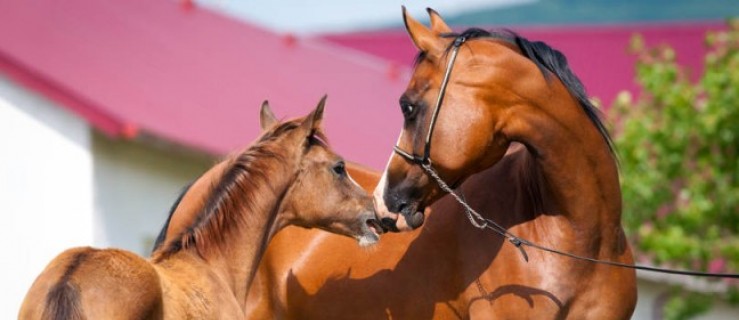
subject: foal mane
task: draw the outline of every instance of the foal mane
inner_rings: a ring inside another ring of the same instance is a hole
[[[460,33],[451,33],[441,34],[445,38],[452,38],[463,37],[467,40],[485,38],[490,38],[505,41],[517,45],[525,56],[537,66],[547,81],[551,81],[551,74],[555,75],[575,98],[592,123],[597,129],[607,145],[612,156],[616,158],[615,148],[611,137],[602,120],[602,113],[592,103],[588,98],[585,87],[569,66],[566,57],[559,51],[540,41],[532,42],[512,31],[506,29],[489,31],[478,28],[470,28]],[[425,52],[420,52],[416,59],[417,63],[424,58]],[[446,49],[447,54],[453,47],[453,41]]]
[[[226,168],[220,176],[214,180],[205,198],[203,207],[199,209],[192,224],[167,243],[163,243],[166,238],[166,233],[173,215],[179,204],[186,194],[191,185],[188,185],[172,207],[168,218],[155,243],[153,255],[155,260],[165,258],[186,248],[195,247],[198,253],[202,256],[213,247],[223,243],[229,234],[239,225],[249,224],[249,214],[241,214],[239,209],[243,208],[250,213],[260,209],[256,206],[266,197],[282,197],[284,190],[278,190],[270,183],[277,180],[274,175],[283,174],[277,167],[280,163],[285,163],[286,157],[284,147],[277,143],[277,138],[286,132],[296,129],[300,125],[295,121],[283,123],[264,133],[261,138],[245,151],[225,160],[227,163]]]
[[[168,216],[163,226],[155,240],[152,250],[152,253],[156,252],[161,246],[166,239],[166,235],[173,215],[183,198],[186,193],[187,193],[194,182],[195,181],[191,181],[183,187],[180,191],[178,196],[175,201],[171,206],[169,211]]]

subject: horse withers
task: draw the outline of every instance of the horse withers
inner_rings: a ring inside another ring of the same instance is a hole
[[[321,123],[325,101],[325,96],[313,112],[302,118],[279,123],[265,101],[261,111],[262,135],[253,145],[217,164],[195,181],[181,198],[166,227],[171,232],[148,260],[123,250],[113,249],[76,248],[67,250],[52,260],[29,289],[19,313],[19,319],[243,319],[247,293],[264,250],[275,233],[289,225],[322,229],[356,239],[362,245],[371,245],[378,241],[382,229],[376,221],[371,197],[348,176],[343,159],[331,150],[321,129]]]

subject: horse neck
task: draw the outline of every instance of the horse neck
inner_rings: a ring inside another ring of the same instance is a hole
[[[547,198],[558,212],[552,213],[566,218],[581,239],[595,239],[606,238],[618,241],[621,236],[620,220],[621,216],[621,196],[616,162],[606,141],[576,101],[570,96],[562,85],[555,81],[550,84],[557,94],[547,96],[545,101],[537,101],[530,106],[522,107],[517,118],[523,119],[509,136],[525,145],[531,154],[538,173],[538,183],[542,185]],[[587,244],[597,250],[598,244]]]
[[[155,263],[177,260],[187,263],[204,263],[210,271],[214,272],[227,282],[237,301],[246,301],[246,293],[253,279],[257,267],[269,241],[283,225],[277,218],[278,207],[292,179],[290,175],[280,174],[287,166],[286,162],[275,159],[260,159],[247,165],[254,169],[258,164],[258,173],[251,173],[262,177],[251,176],[243,178],[250,180],[225,189],[233,190],[214,206],[212,200],[219,185],[232,168],[231,163],[235,158],[216,165],[193,184],[172,216],[164,245],[152,255]],[[229,211],[217,213],[209,212],[209,208]],[[170,254],[168,250],[178,250]],[[209,224],[207,219],[213,220]]]

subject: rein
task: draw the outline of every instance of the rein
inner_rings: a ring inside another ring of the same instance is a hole
[[[654,267],[623,263],[614,261],[602,260],[578,255],[561,251],[540,245],[519,237],[513,234],[492,220],[482,216],[467,204],[462,195],[457,193],[442,180],[430,164],[423,164],[422,167],[439,185],[441,189],[450,194],[457,202],[463,206],[471,224],[479,229],[489,229],[505,238],[520,251],[525,261],[528,262],[528,256],[523,246],[526,246],[578,260],[613,266],[654,272],[683,275],[707,277],[734,278],[739,278],[739,274],[725,273],[716,273],[680,270]]]
[[[451,54],[448,61],[444,77],[440,87],[437,100],[426,137],[423,157],[403,151],[398,145],[394,146],[394,151],[408,161],[418,165],[437,182],[441,189],[451,195],[458,203],[464,207],[467,217],[472,225],[481,230],[488,229],[505,238],[520,251],[525,261],[529,261],[528,255],[524,249],[525,246],[578,260],[594,263],[632,269],[663,273],[706,277],[739,278],[739,274],[725,273],[716,273],[669,269],[617,262],[592,258],[561,251],[540,245],[519,237],[513,234],[493,220],[483,217],[466,202],[463,195],[459,194],[443,181],[432,165],[430,157],[431,138],[443,100],[452,69],[460,47],[468,39],[459,35],[454,41]]]

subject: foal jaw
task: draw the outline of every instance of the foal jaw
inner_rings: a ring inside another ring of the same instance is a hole
[[[376,245],[379,241],[379,234],[378,234],[374,232],[370,232],[370,233],[365,234],[358,237],[358,244],[359,246],[364,248],[369,247]]]
[[[374,235],[362,235],[358,240],[358,242],[359,246],[365,248],[365,247],[369,247],[374,245],[378,242],[379,238],[378,236]]]

